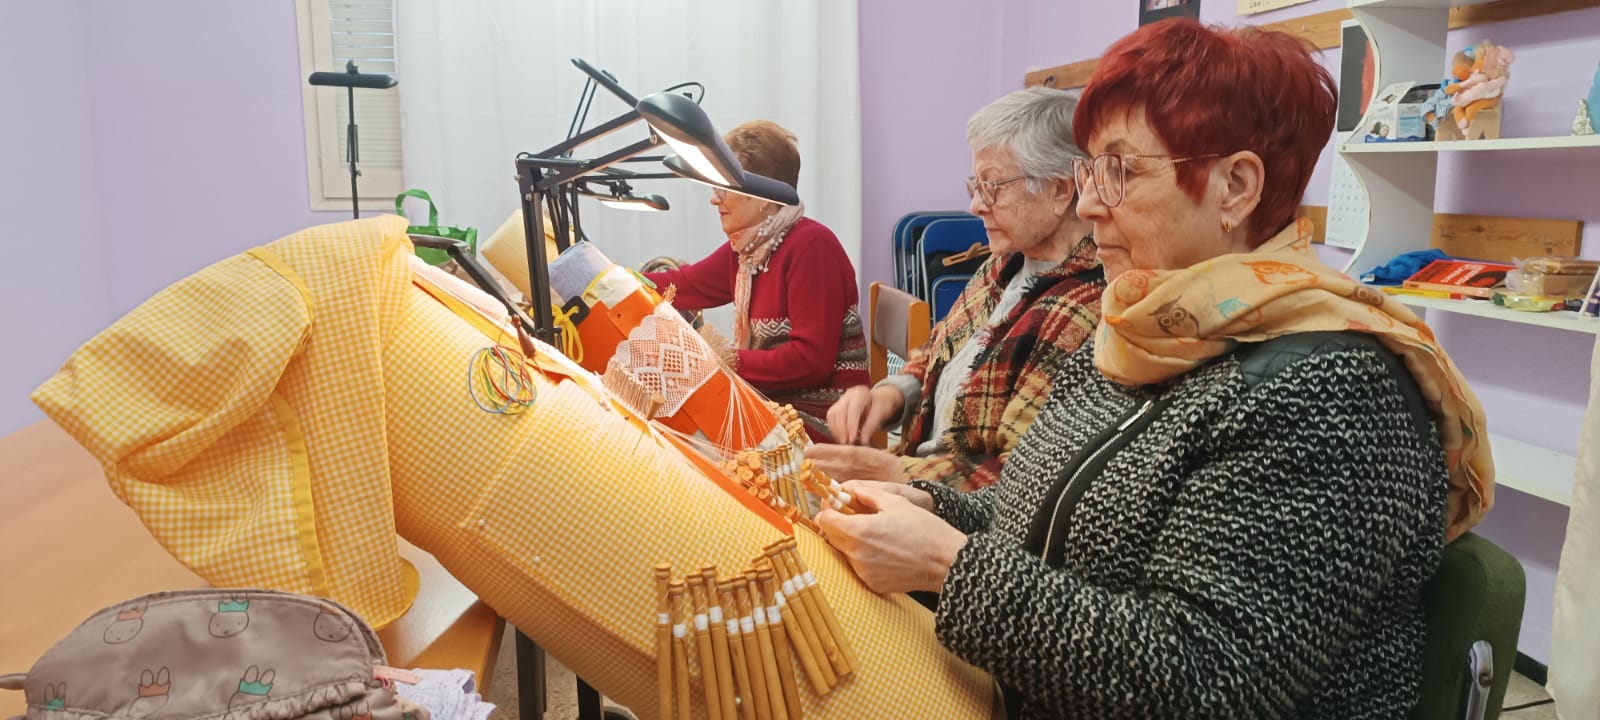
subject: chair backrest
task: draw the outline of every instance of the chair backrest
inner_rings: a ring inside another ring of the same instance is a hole
[[[930,304],[900,289],[874,281],[869,288],[869,375],[871,382],[875,383],[888,376],[888,356],[891,352],[903,359],[907,359],[912,351],[926,343],[931,332]],[[886,433],[876,432],[872,440],[875,447],[887,447]]]
[[[933,312],[932,317],[934,322],[939,322],[948,314],[971,278],[971,274],[946,274],[935,279],[930,290],[930,300]]]
[[[930,308],[928,303],[904,291],[879,282],[873,282],[869,288],[869,377],[874,384],[888,375],[887,353],[892,352],[901,358],[908,358],[911,351],[926,343],[931,331]]]
[[[922,280],[922,296],[932,302],[934,284],[942,277],[948,275],[970,276],[984,261],[984,257],[975,258],[952,266],[944,266],[943,259],[953,254],[965,252],[974,244],[988,245],[988,238],[981,219],[972,217],[940,219],[928,224],[917,241],[917,256],[924,269]]]
[[[1516,654],[1525,595],[1524,570],[1516,558],[1485,538],[1469,532],[1444,548],[1438,570],[1422,590],[1427,634],[1419,703],[1411,714],[1411,720],[1492,720],[1497,719]],[[1474,657],[1473,645],[1486,640],[1493,653],[1488,657]],[[1468,714],[1468,708],[1483,709],[1483,715]]]
[[[922,278],[923,270],[918,253],[918,242],[924,229],[933,222],[944,219],[963,219],[976,220],[976,216],[964,211],[918,211],[903,216],[896,224],[892,234],[895,281],[897,287],[913,292],[921,292],[925,286]]]

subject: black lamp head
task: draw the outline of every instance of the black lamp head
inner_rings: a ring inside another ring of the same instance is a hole
[[[670,209],[670,204],[663,196],[656,194],[636,194],[626,181],[580,179],[574,186],[579,194],[595,198],[601,204],[611,208],[636,211],[666,211]],[[598,192],[590,186],[591,182],[606,186],[608,193]]]
[[[673,172],[685,178],[727,191],[783,205],[797,205],[800,201],[796,190],[786,183],[761,175],[740,170],[734,183],[719,183],[699,173],[678,155],[668,155],[663,160],[663,165]]]
[[[655,134],[664,141],[700,176],[720,186],[729,186],[736,182],[742,171],[737,159],[718,133],[702,108],[686,96],[670,92],[659,92],[645,97],[638,102],[636,108]]]
[[[397,85],[397,80],[394,76],[386,74],[364,73],[359,72],[353,60],[347,61],[346,72],[331,72],[321,71],[312,73],[308,79],[309,84],[315,86],[325,86],[378,89],[387,89]]]

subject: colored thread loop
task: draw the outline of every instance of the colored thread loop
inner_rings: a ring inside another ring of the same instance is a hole
[[[476,405],[485,412],[506,415],[517,415],[532,406],[537,398],[537,389],[527,368],[527,362],[523,354],[500,344],[480,349],[475,353],[469,366],[468,377],[468,391]]]

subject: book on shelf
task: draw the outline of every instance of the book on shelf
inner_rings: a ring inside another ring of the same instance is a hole
[[[1434,260],[1403,281],[1402,288],[1456,294],[1478,298],[1489,298],[1494,289],[1505,284],[1507,273],[1515,269],[1514,265],[1499,263],[1469,260]]]

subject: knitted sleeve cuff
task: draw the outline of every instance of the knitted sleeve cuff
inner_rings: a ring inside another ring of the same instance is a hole
[[[904,398],[901,414],[887,423],[887,427],[904,427],[906,423],[920,405],[922,384],[920,380],[912,375],[902,373],[886,377],[874,385],[874,389],[884,386],[892,387],[900,391]]]

